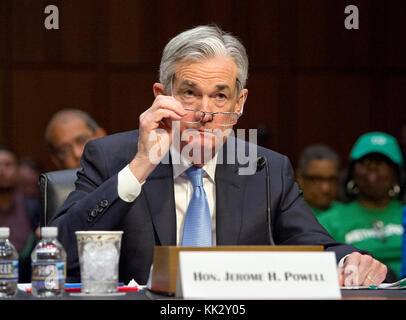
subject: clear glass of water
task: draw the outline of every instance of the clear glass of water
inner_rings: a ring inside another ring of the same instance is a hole
[[[117,292],[118,280],[118,269],[120,253],[121,241],[123,231],[76,231],[77,239],[82,287],[82,293],[87,294],[108,294]]]

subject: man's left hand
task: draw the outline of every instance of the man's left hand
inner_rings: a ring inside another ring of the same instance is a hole
[[[344,262],[343,267],[338,269],[339,278],[339,282],[340,286],[377,286],[383,282],[386,276],[387,272],[387,266],[370,256],[369,255],[361,254],[358,252],[354,252],[347,256]]]

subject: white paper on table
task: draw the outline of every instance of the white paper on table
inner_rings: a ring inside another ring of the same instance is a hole
[[[341,289],[350,289],[354,290],[361,289],[398,289],[396,290],[402,289],[406,289],[406,278],[404,278],[400,280],[392,283],[382,283],[378,286],[377,287],[373,286],[345,286],[339,288]]]

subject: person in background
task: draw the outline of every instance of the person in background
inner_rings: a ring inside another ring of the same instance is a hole
[[[10,227],[10,240],[16,248],[19,254],[19,282],[30,282],[31,278],[31,269],[30,256],[31,252],[35,246],[37,240],[35,231],[39,225],[40,205],[37,199],[25,196],[19,191],[19,170],[17,157],[15,152],[8,147],[0,146],[0,227]]]
[[[105,130],[98,125],[86,112],[74,109],[64,109],[53,115],[46,128],[45,139],[50,151],[52,160],[58,169],[72,169],[80,167],[80,160],[86,143],[90,140],[105,136],[106,134]]]
[[[339,157],[335,151],[325,145],[318,144],[307,147],[300,156],[299,165],[296,171],[296,176],[298,184],[303,193],[304,200],[308,203],[317,217],[326,212],[336,207],[341,205],[341,203],[337,201],[339,173],[340,162]]]
[[[19,161],[19,187],[22,194],[28,197],[39,198],[39,189],[38,185],[39,177],[42,171],[41,167],[38,162],[30,158],[24,158]]]
[[[352,201],[321,216],[318,220],[337,241],[347,243],[368,251],[377,259],[387,265],[388,269],[392,272],[394,281],[400,276],[402,252],[401,248],[403,231],[402,222],[402,213],[403,205],[398,199],[400,188],[403,159],[399,146],[395,138],[385,133],[379,132],[371,132],[361,136],[354,145],[350,154],[350,163],[346,185],[348,196]]]

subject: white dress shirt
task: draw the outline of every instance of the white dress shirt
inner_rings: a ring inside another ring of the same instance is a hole
[[[190,202],[193,192],[193,185],[185,172],[192,164],[185,159],[179,153],[172,145],[170,149],[172,159],[181,159],[180,164],[172,164],[173,169],[174,191],[176,214],[176,243],[179,247],[182,241],[183,227],[189,202]],[[215,174],[217,159],[217,153],[208,163],[203,166],[204,171],[203,176],[203,187],[206,193],[210,211],[212,230],[212,245],[216,246],[216,199]],[[127,165],[118,174],[118,195],[123,201],[132,202],[137,198],[141,191],[142,186]],[[179,154],[174,156],[175,152]]]

